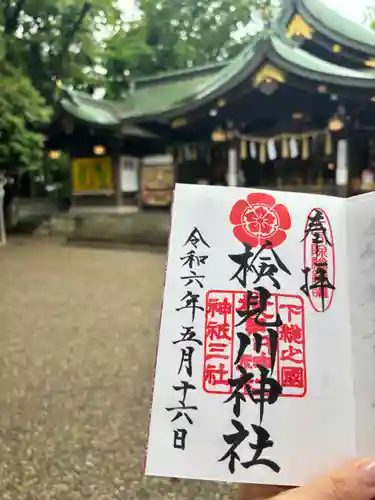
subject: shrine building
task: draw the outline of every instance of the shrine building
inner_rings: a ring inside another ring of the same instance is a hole
[[[236,57],[230,61],[134,80],[122,102],[98,100],[89,95],[60,87],[58,99],[58,112],[48,145],[51,151],[61,148],[69,150],[72,161],[73,195],[76,203],[103,200],[118,207],[129,202],[145,205],[162,206],[170,204],[174,182],[201,183],[304,191],[346,196],[375,189],[375,32],[348,19],[326,6],[323,0],[291,0],[283,9],[275,23],[264,30]]]

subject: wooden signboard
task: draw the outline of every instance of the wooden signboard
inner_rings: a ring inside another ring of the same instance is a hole
[[[78,195],[112,194],[114,192],[114,188],[112,170],[112,163],[110,157],[96,157],[92,158],[77,158],[72,160],[72,172],[73,194]]]
[[[141,202],[144,206],[167,207],[171,205],[173,196],[174,182],[174,169],[173,158],[167,155],[145,158],[143,161],[141,176]]]

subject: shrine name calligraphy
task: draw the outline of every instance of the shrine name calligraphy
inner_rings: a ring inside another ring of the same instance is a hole
[[[227,463],[231,474],[235,473],[238,464],[247,469],[258,466],[267,467],[276,473],[280,473],[280,467],[266,452],[275,446],[269,432],[263,424],[266,407],[274,405],[283,395],[283,386],[280,379],[277,360],[289,356],[300,357],[303,366],[279,367],[293,369],[289,373],[282,371],[283,382],[302,387],[305,385],[304,360],[304,327],[294,334],[291,325],[283,323],[280,306],[287,310],[290,319],[294,312],[303,316],[303,301],[297,296],[284,296],[280,293],[272,294],[266,287],[267,283],[278,292],[282,289],[280,274],[291,275],[290,271],[273,248],[272,242],[267,240],[257,250],[243,242],[244,252],[236,255],[230,254],[229,258],[238,268],[230,279],[239,283],[244,291],[211,292],[207,299],[206,316],[205,382],[214,387],[220,384],[228,396],[223,404],[233,404],[232,434],[223,434],[223,440],[228,446],[227,451],[218,461]],[[249,401],[259,407],[259,421],[246,427],[241,419],[243,408]],[[300,348],[293,348],[292,344],[280,353],[280,338],[283,334],[283,339],[300,341]],[[210,352],[213,357],[218,357],[220,344],[220,363],[215,365],[207,359],[207,337],[211,339]],[[242,457],[241,447],[246,441],[253,455]],[[237,345],[235,356],[230,357],[228,345]],[[212,321],[216,312],[220,312],[224,321]],[[292,298],[291,303],[282,303],[282,297]],[[221,293],[221,301],[217,299]]]
[[[229,258],[239,267],[231,279],[232,280],[236,279],[243,288],[247,288],[250,273],[250,279],[254,285],[259,283],[263,278],[268,278],[275,289],[280,290],[281,286],[277,276],[280,270],[281,271],[286,274],[291,275],[289,270],[272,247],[272,243],[270,241],[266,241],[260,248],[259,250],[255,251],[251,246],[244,244],[244,252],[241,254],[233,255],[229,255]]]
[[[282,394],[283,390],[281,385],[274,376],[275,363],[278,349],[278,332],[274,329],[274,325],[281,326],[281,318],[278,314],[276,322],[263,317],[267,307],[267,300],[271,297],[265,289],[259,289],[255,292],[249,290],[245,295],[242,308],[236,312],[240,315],[242,325],[244,316],[246,321],[252,318],[256,326],[266,330],[266,332],[254,332],[249,336],[246,332],[237,331],[237,337],[239,341],[239,345],[234,363],[235,374],[228,378],[228,382],[231,392],[224,404],[232,403],[234,417],[231,422],[236,432],[232,434],[223,435],[224,441],[230,446],[226,453],[220,458],[220,462],[228,461],[228,469],[233,475],[238,461],[246,469],[256,466],[267,466],[276,473],[280,472],[280,467],[273,459],[262,457],[265,450],[273,447],[274,443],[270,438],[269,432],[262,426],[263,422],[266,404],[274,405]],[[240,419],[243,405],[248,403],[248,399],[259,406],[259,423],[250,425],[254,438],[254,442],[249,442],[250,449],[255,452],[249,460],[244,460],[240,457],[238,448],[251,435],[251,431],[245,428]],[[247,352],[248,348],[252,348],[252,361],[256,363],[249,369],[243,365],[243,359]],[[267,337],[267,343],[270,352],[269,361],[261,353],[263,342],[263,337]]]

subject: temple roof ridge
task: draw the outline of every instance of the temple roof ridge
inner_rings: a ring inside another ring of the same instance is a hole
[[[215,62],[202,65],[196,66],[189,68],[178,69],[170,71],[161,72],[156,74],[150,75],[146,75],[134,78],[131,80],[134,85],[136,89],[140,87],[157,84],[158,83],[164,83],[170,81],[177,80],[184,77],[189,76],[193,77],[207,73],[211,73],[216,72],[225,67],[231,62],[231,58],[227,60]]]
[[[297,4],[301,10],[302,14],[309,14],[321,26],[322,26],[338,35],[341,35],[354,41],[372,47],[375,51],[375,32],[371,29],[355,21],[354,21],[331,8],[324,0],[297,0]]]
[[[280,32],[280,19],[284,19],[288,9],[291,16],[315,2],[323,3],[319,0],[292,0],[284,9],[279,19],[275,24],[259,33],[244,48],[237,56],[227,62],[171,72],[137,79],[139,86],[129,93],[124,101],[99,101],[86,94],[64,89],[61,94],[60,102],[65,111],[82,120],[101,126],[113,126],[131,121],[154,120],[167,123],[180,115],[202,106],[212,105],[248,79],[253,79],[258,71],[265,65],[271,65],[277,70],[291,75],[295,78],[314,82],[315,88],[321,83],[348,89],[352,86],[358,89],[363,89],[375,95],[375,73],[364,68],[357,69],[327,61],[310,53]]]

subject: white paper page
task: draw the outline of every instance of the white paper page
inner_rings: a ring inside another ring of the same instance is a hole
[[[375,447],[375,192],[354,197],[347,201],[347,236],[349,283],[351,317],[354,379],[355,385],[357,448],[359,457],[368,456],[373,454]]]
[[[354,398],[347,276],[345,217],[345,199],[276,191],[268,192],[241,188],[177,185],[175,195],[150,428],[146,474],[155,475],[254,483],[298,485],[355,454]],[[327,269],[322,301],[316,289],[318,264]],[[255,379],[248,379],[247,389],[237,389],[227,381],[241,377],[241,370]],[[267,379],[263,416],[261,412],[261,372]],[[305,284],[304,270],[310,266],[316,276],[309,272],[308,291],[311,302],[302,290]],[[315,232],[322,239],[325,234],[328,242],[321,242],[312,262]],[[275,400],[275,391],[279,382],[283,394]],[[236,455],[227,455],[233,444]],[[235,462],[231,471],[229,465],[231,456]],[[172,409],[187,405],[187,410]]]

